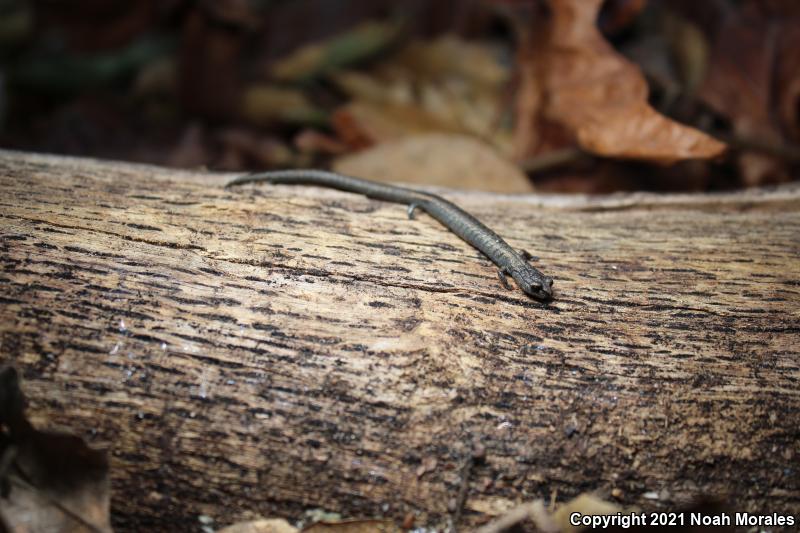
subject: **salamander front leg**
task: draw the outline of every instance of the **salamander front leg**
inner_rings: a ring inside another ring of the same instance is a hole
[[[419,206],[418,204],[414,203],[413,203],[408,206],[407,214],[409,219],[414,219],[414,215],[415,211]]]
[[[519,252],[521,256],[526,262],[531,260],[536,261],[540,260],[539,259],[539,258],[530,254],[527,250],[521,249],[520,248]]]
[[[500,280],[504,287],[508,290],[512,290],[512,288],[507,279],[508,272],[506,269],[502,268],[498,270],[498,276]]]

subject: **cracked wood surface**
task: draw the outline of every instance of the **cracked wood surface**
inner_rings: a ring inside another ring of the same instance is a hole
[[[199,513],[225,524],[253,513],[296,519],[308,508],[319,507],[358,517],[418,515],[417,524],[446,525],[463,481],[459,476],[474,440],[486,447],[486,461],[471,468],[461,526],[477,525],[514,504],[541,497],[561,501],[585,491],[619,489],[622,504],[668,510],[702,495],[729,497],[735,509],[763,513],[800,511],[798,436],[800,404],[800,190],[797,186],[724,195],[683,196],[623,195],[602,198],[514,197],[473,193],[445,193],[512,243],[540,257],[537,266],[555,278],[556,300],[547,306],[500,286],[493,264],[425,214],[408,221],[404,207],[313,187],[268,186],[223,190],[224,175],[0,151],[0,359],[20,368],[34,424],[71,429],[112,454],[113,520],[118,529],[193,530]]]

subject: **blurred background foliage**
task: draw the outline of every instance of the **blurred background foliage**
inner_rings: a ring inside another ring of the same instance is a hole
[[[236,171],[309,166],[329,168],[373,179],[517,193],[535,190],[590,193],[640,189],[702,191],[781,183],[796,177],[800,159],[800,3],[795,0],[444,0],[123,0],[0,0],[0,147],[145,162],[178,167]]]

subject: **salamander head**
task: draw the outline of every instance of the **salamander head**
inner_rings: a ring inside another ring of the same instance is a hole
[[[512,276],[523,291],[527,294],[541,300],[549,300],[553,298],[553,279],[544,275],[533,267],[526,265],[527,268],[523,268],[517,271],[512,271]]]

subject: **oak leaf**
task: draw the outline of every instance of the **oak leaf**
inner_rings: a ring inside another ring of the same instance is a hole
[[[724,144],[695,129],[675,122],[659,113],[647,103],[648,87],[640,69],[614,50],[601,34],[595,23],[602,0],[549,0],[552,15],[543,31],[534,31],[535,37],[528,36],[520,49],[519,65],[522,86],[518,97],[518,125],[516,135],[516,156],[523,158],[545,150],[557,143],[575,142],[586,151],[607,157],[636,159],[668,164],[687,159],[712,158],[725,151]],[[554,134],[542,135],[554,125],[561,128],[561,139],[553,143]]]

